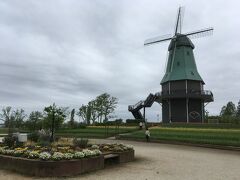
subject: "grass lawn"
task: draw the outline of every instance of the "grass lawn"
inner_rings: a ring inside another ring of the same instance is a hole
[[[198,128],[190,127],[185,128],[181,127],[152,127],[154,128],[150,128],[151,138],[151,139],[155,140],[174,141],[190,143],[205,144],[221,145],[236,146],[240,147],[240,129],[233,129],[211,128],[202,128],[196,127]],[[120,135],[124,138],[143,139],[145,139],[145,136],[144,131],[137,131],[130,134],[124,135]]]
[[[218,124],[212,124],[204,123],[206,124],[198,123],[188,123],[190,124],[182,123],[172,123],[170,124],[163,124],[159,125],[162,127],[177,128],[196,128],[213,129],[240,129],[240,124],[229,124],[225,123],[224,125],[224,123]]]
[[[7,134],[8,132],[8,128],[0,128],[0,134]]]
[[[109,128],[105,128],[104,126],[90,126],[83,129],[61,129],[56,132],[57,137],[58,136],[73,137],[78,137],[91,138],[95,137],[96,138],[102,138],[109,137],[113,136],[117,134],[126,133],[135,131],[138,129],[135,127],[119,127],[119,129],[116,129],[115,126],[109,126]]]

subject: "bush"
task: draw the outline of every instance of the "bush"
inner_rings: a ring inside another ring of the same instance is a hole
[[[141,119],[126,119],[126,124],[129,125],[138,125],[140,121],[141,122],[145,122]]]
[[[17,137],[11,135],[7,135],[9,136],[4,137],[3,142],[3,144],[9,147],[14,147],[17,141]]]
[[[40,134],[39,139],[39,141],[50,141],[51,139],[51,135],[49,134]]]
[[[28,134],[28,139],[34,142],[38,142],[38,141],[40,137],[39,133],[35,132],[31,132],[33,133]]]
[[[79,138],[74,138],[73,143],[73,144],[75,147],[86,148],[88,144],[88,139],[82,139],[84,138],[77,139]]]
[[[79,123],[77,127],[81,129],[85,129],[87,126],[87,125],[83,123]]]
[[[51,142],[49,141],[43,140],[39,140],[41,141],[38,141],[37,145],[44,147],[47,147],[51,145]]]

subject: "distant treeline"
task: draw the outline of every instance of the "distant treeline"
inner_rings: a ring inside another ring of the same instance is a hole
[[[109,119],[114,117],[113,114],[117,106],[118,101],[117,98],[113,97],[107,93],[103,93],[92,100],[85,105],[83,103],[76,113],[75,109],[70,110],[68,107],[60,107],[55,104],[46,107],[41,111],[34,111],[27,115],[23,109],[14,109],[10,106],[3,108],[0,114],[0,124],[7,128],[12,129],[18,128],[19,129],[27,129],[33,131],[41,129],[51,129],[54,121],[54,129],[58,129],[61,127],[69,127],[74,128],[83,127],[87,125],[94,124],[100,124],[108,121]],[[80,122],[74,121],[75,115],[79,116],[83,120]]]

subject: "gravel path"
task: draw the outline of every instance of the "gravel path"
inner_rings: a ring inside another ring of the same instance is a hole
[[[210,180],[240,180],[240,152],[204,148],[187,146],[150,143],[127,141],[117,141],[134,145],[136,156],[136,160],[132,162],[105,168],[105,169],[74,177],[68,178],[66,179],[75,180],[79,179],[92,180],[157,180],[203,180],[203,179]],[[32,178],[17,174],[12,172],[0,170],[0,180],[11,180],[34,179]],[[114,140],[100,140],[107,142],[117,142]]]

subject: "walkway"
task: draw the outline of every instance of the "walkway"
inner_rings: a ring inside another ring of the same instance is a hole
[[[136,159],[134,162],[118,165],[94,172],[70,178],[68,179],[76,180],[80,179],[93,180],[134,180],[184,180],[201,180],[205,179],[218,180],[238,180],[240,176],[239,166],[240,168],[240,152],[204,148],[187,146],[152,143],[138,142],[118,140],[94,140],[97,142],[101,141],[108,142],[122,142],[126,144],[131,144],[135,147],[136,155]],[[6,171],[0,170],[0,179],[9,180],[32,179],[32,178]]]

